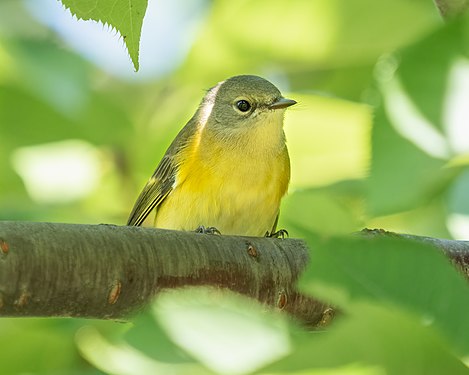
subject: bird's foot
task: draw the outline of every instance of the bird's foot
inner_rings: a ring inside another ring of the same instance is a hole
[[[221,233],[217,228],[213,227],[206,227],[202,225],[195,229],[196,234],[197,233],[207,234],[216,235],[221,235]]]
[[[284,229],[281,229],[277,231],[272,233],[268,232],[266,232],[265,237],[275,238],[279,238],[284,239],[288,237],[289,235],[288,231]]]

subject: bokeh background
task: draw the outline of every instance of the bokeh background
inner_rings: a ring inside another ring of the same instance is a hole
[[[460,20],[445,24],[431,0],[296,0],[282,3],[265,0],[216,1],[198,0],[149,1],[142,32],[140,70],[135,72],[117,32],[98,23],[78,21],[56,0],[0,0],[0,220],[14,220],[124,224],[134,201],[174,136],[194,112],[205,90],[231,75],[258,74],[272,81],[299,104],[287,112],[285,126],[292,163],[292,179],[289,192],[282,205],[280,227],[288,229],[292,237],[301,237],[311,232],[326,236],[353,232],[368,227],[435,237],[469,239],[469,99],[468,21]],[[79,355],[74,335],[84,325],[86,341],[95,336],[87,331],[91,323],[78,320],[1,320],[0,325],[0,361],[3,373],[100,374]],[[113,323],[95,322],[102,331],[126,330]]]

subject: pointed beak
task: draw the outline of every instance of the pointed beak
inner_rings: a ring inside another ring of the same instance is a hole
[[[268,108],[273,110],[277,109],[281,109],[286,108],[293,105],[297,103],[295,100],[285,98],[281,97],[281,98],[277,100],[268,107]]]

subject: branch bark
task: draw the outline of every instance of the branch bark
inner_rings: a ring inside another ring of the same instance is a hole
[[[0,316],[61,316],[106,319],[124,318],[144,307],[160,290],[191,285],[207,285],[230,289],[286,311],[309,325],[317,326],[329,311],[325,304],[300,294],[294,289],[298,276],[308,263],[308,249],[302,240],[199,235],[195,233],[163,230],[147,228],[106,225],[85,225],[21,222],[0,222]]]
[[[297,239],[281,239],[206,235],[193,233],[146,228],[108,225],[88,225],[21,222],[0,222],[0,316],[41,316],[82,317],[102,319],[123,319],[145,307],[159,291],[193,285],[204,285],[230,289],[258,300],[263,303],[284,310],[309,326],[319,326],[328,322],[334,313],[328,305],[299,293],[296,289],[296,281],[309,262],[308,250],[304,241]],[[363,230],[362,236],[390,235],[428,242],[443,250],[465,275],[469,275],[469,241],[456,241],[390,233],[380,230]]]
[[[444,252],[454,266],[469,280],[469,241],[441,239],[423,236],[418,236],[407,234],[401,234],[387,231],[380,229],[364,229],[359,233],[364,236],[390,236],[427,243],[428,244]]]
[[[469,0],[434,0],[435,3],[442,17],[446,19],[454,17],[459,15],[463,13],[468,9],[469,5]]]

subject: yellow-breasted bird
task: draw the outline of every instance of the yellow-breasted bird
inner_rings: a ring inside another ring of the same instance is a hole
[[[290,177],[290,162],[283,129],[284,110],[297,102],[284,98],[274,85],[261,77],[250,75],[242,75],[232,77],[219,83],[207,92],[194,115],[175,138],[138,198],[128,220],[128,225],[141,225],[152,211],[157,211],[152,224],[159,228],[206,231],[219,231],[223,234],[262,236],[275,234],[281,198],[286,194]]]

